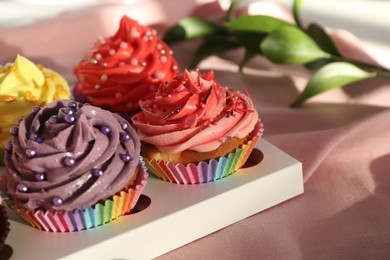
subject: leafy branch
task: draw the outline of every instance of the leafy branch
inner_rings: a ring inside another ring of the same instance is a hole
[[[345,86],[351,83],[376,76],[390,79],[390,71],[380,66],[349,59],[340,54],[332,40],[322,26],[312,22],[306,29],[301,22],[300,11],[303,0],[294,0],[293,5],[294,25],[273,17],[260,15],[246,15],[233,19],[234,10],[241,0],[234,0],[225,15],[225,23],[221,24],[198,18],[191,17],[183,19],[167,31],[163,40],[169,44],[180,41],[202,39],[202,43],[196,51],[189,67],[195,67],[204,59],[210,56],[219,54],[233,49],[244,48],[246,53],[239,65],[240,72],[255,55],[263,55],[273,63],[286,64],[304,64],[307,68],[316,70],[304,89],[290,106],[298,106],[311,97],[331,89]]]

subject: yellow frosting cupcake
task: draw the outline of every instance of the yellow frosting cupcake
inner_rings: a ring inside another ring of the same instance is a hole
[[[0,151],[11,137],[9,129],[16,124],[18,119],[22,118],[29,114],[35,105],[41,107],[54,100],[61,99],[70,99],[70,91],[69,86],[65,79],[57,73],[40,65],[35,64],[23,56],[18,55],[13,63],[9,63],[4,66],[0,65]],[[3,159],[1,155],[0,164]]]

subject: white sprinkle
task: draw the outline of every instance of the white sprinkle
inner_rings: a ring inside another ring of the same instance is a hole
[[[173,52],[171,49],[169,52],[172,56]]]
[[[96,91],[97,90],[101,89],[101,85],[97,84],[95,86]]]
[[[144,37],[143,35],[143,40],[146,41],[150,40],[149,39],[149,37],[145,35]]]
[[[162,79],[163,78],[165,74],[163,72],[159,71],[158,70],[155,74],[155,78],[160,79]]]
[[[132,28],[130,34],[131,37],[136,38],[140,37],[140,33],[136,30],[138,29]]]
[[[161,56],[160,59],[162,63],[168,62],[167,61],[167,57],[165,56]]]
[[[122,93],[118,92],[115,94],[115,96],[118,100],[119,99],[122,97]]]
[[[99,62],[95,59],[91,59],[90,62],[93,64],[97,64]]]
[[[141,65],[145,67],[147,65],[145,61],[143,61],[142,60]]]
[[[159,43],[156,45],[157,49],[161,50],[163,47],[161,43]]]
[[[107,75],[103,74],[101,77],[102,82],[103,81],[106,81],[108,77]]]
[[[102,63],[103,68],[104,67],[107,67],[107,63]]]
[[[109,51],[109,55],[111,55],[111,56],[115,55],[116,51],[114,49],[110,49]]]
[[[160,51],[161,54],[165,54],[167,52],[163,49],[161,50]]]
[[[132,108],[133,107],[133,103],[132,102],[128,102],[127,105],[127,107]]]
[[[124,62],[119,62],[119,67],[122,67],[126,64]]]
[[[130,64],[134,66],[138,65],[138,60],[134,58],[132,59],[131,59],[130,63],[132,63]]]
[[[175,65],[173,66],[172,67],[173,70],[177,70],[179,68]]]
[[[120,48],[123,49],[127,49],[128,47],[128,43],[126,42],[121,42],[120,44]]]
[[[103,56],[99,53],[97,53],[96,55],[95,53],[95,58],[96,60],[100,60],[102,57]]]
[[[152,32],[151,31],[147,31],[145,32],[146,36],[152,36]]]

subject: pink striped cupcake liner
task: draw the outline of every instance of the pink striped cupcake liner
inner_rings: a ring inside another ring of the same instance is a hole
[[[93,206],[83,209],[77,209],[70,211],[58,211],[36,210],[28,210],[30,211],[21,210],[11,203],[10,207],[16,212],[28,223],[32,226],[38,229],[51,232],[71,232],[91,229],[111,222],[119,217],[127,214],[131,214],[147,182],[148,174],[146,171],[146,167],[141,163],[139,168],[140,172],[132,187],[126,189],[120,192],[100,203],[98,203]]]

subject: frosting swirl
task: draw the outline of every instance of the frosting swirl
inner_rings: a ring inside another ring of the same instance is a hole
[[[258,120],[258,115],[249,97],[220,86],[218,82],[213,79],[214,72],[210,71],[202,75],[196,71],[189,72],[186,70],[183,75],[179,75],[169,84],[162,85],[154,98],[143,100],[139,103],[142,110],[132,118],[142,141],[152,144],[158,148],[161,152],[171,154],[189,150],[200,152],[208,152],[216,149],[230,137],[243,138],[253,131]]]
[[[4,147],[6,143],[11,137],[9,133],[9,128],[16,123],[19,118],[24,117],[29,114],[34,106],[42,106],[54,100],[61,99],[70,99],[70,92],[68,84],[62,76],[55,72],[47,68],[42,67],[42,65],[36,65],[29,60],[22,56],[18,55],[13,63],[2,66],[0,64],[0,147]]]
[[[5,160],[6,170],[3,176],[3,189],[17,207],[26,210],[41,208],[48,210],[70,210],[89,207],[100,201],[108,198],[127,186],[136,177],[135,173],[139,163],[140,141],[134,129],[121,117],[106,110],[89,105],[82,105],[74,101],[61,100],[52,102],[40,110],[36,109],[20,123],[18,127],[14,127],[14,136],[11,142],[7,145]]]
[[[178,70],[177,62],[172,56],[169,47],[161,40],[156,35],[156,31],[146,26],[142,26],[135,21],[124,15],[120,22],[120,26],[117,32],[112,36],[104,40],[97,41],[94,49],[88,53],[86,59],[81,60],[77,67],[75,67],[74,72],[79,82],[75,87],[76,97],[80,94],[85,95],[87,101],[94,105],[103,107],[115,112],[124,112],[133,111],[139,109],[138,101],[143,98],[147,98],[152,96],[157,86],[162,82],[172,80]]]

